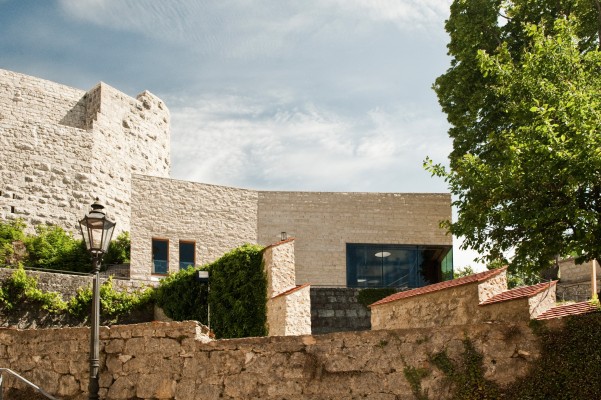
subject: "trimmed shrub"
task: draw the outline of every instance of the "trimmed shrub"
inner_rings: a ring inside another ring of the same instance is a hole
[[[195,278],[198,269],[189,268],[168,276],[161,281],[154,295],[156,304],[161,307],[168,317],[178,321],[189,320],[195,320],[208,325],[207,314],[208,294],[207,285],[199,282]]]
[[[211,305],[211,326],[217,338],[232,338],[267,335],[266,318],[267,308],[266,304],[267,288],[267,282],[263,267],[262,256],[262,248],[256,245],[246,244],[229,252],[209,266],[211,286],[209,296],[209,301]]]
[[[266,306],[267,284],[262,261],[262,248],[256,245],[246,244],[229,252],[213,263],[201,268],[210,272],[210,292],[207,285],[196,280],[197,269],[182,270],[163,279],[155,293],[156,304],[163,309],[166,315],[175,320],[196,320],[207,325],[207,304],[210,304],[211,321],[210,325],[217,338],[231,338],[267,335],[266,318]]]

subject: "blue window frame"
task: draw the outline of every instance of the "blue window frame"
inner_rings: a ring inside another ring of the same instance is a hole
[[[382,244],[347,244],[347,287],[391,287],[403,289],[420,287],[452,278],[452,246],[433,246]]]
[[[169,241],[166,239],[160,239],[152,238],[152,257],[153,267],[152,274],[167,274],[169,269],[168,261],[169,259]]]
[[[194,268],[195,264],[195,242],[191,241],[179,241],[179,266],[180,270],[190,268]]]

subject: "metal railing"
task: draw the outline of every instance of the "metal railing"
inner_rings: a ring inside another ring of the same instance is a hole
[[[27,385],[32,388],[37,392],[49,399],[54,400],[59,400],[46,392],[38,386],[29,381],[21,376],[15,372],[7,368],[0,368],[0,400],[3,400],[3,373],[7,373],[12,376],[16,378]]]

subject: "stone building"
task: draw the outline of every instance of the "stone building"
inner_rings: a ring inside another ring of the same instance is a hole
[[[314,286],[365,288],[389,286],[404,289],[442,281],[452,276],[452,237],[439,227],[440,221],[452,218],[450,194],[380,193],[329,193],[258,191],[170,179],[170,151],[169,112],[163,101],[146,91],[134,99],[103,83],[87,91],[0,69],[0,219],[22,218],[30,226],[53,223],[75,232],[77,223],[97,195],[105,205],[110,217],[117,221],[117,231],[130,231],[132,245],[130,274],[133,279],[157,280],[169,272],[213,261],[229,250],[245,243],[271,244],[287,237],[295,237],[296,284],[310,283]]]

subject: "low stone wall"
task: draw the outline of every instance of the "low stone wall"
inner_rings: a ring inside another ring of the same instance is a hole
[[[76,275],[47,272],[30,270],[26,270],[27,275],[33,276],[37,279],[39,288],[45,291],[53,291],[59,293],[66,299],[76,294],[78,288],[86,287],[92,284],[93,277],[90,275]],[[115,289],[130,292],[149,286],[156,286],[158,282],[152,282],[140,280],[130,280],[114,279],[113,282]],[[3,281],[11,277],[15,270],[11,268],[0,268],[0,281]],[[101,282],[107,281],[106,278],[101,278]]]
[[[347,288],[318,288],[312,287],[310,292],[311,300],[311,328],[313,334],[319,334],[335,332],[369,330],[371,326],[369,309],[357,302],[357,296],[361,289]]]
[[[174,399],[185,400],[208,399],[352,399],[365,398],[387,400],[415,399],[403,371],[408,366],[426,368],[430,373],[422,380],[422,386],[433,398],[446,399],[449,395],[442,373],[429,364],[429,355],[445,349],[450,359],[458,359],[463,350],[463,341],[467,336],[483,355],[483,367],[487,378],[504,386],[525,374],[531,364],[540,354],[536,339],[526,323],[508,324],[486,324],[405,330],[389,330],[335,333],[326,335],[235,339],[209,342],[196,322],[154,323],[101,328],[100,397],[107,400],[128,399]],[[52,394],[65,400],[86,399],[88,380],[88,328],[66,328],[45,330],[0,329],[0,365],[14,370]],[[8,386],[19,386],[16,382],[9,380]]]
[[[8,313],[0,308],[0,326],[5,327],[30,328],[43,328],[85,325],[84,321],[65,314],[55,315],[42,310],[38,307],[26,306],[22,307],[18,306],[13,312]],[[39,288],[45,291],[52,291],[61,294],[63,300],[67,300],[75,295],[78,289],[87,287],[92,285],[92,276],[75,275],[26,270],[27,275],[35,277]],[[135,323],[153,321],[153,307],[147,307],[120,319],[118,323]],[[114,279],[113,284],[117,291],[133,292],[152,284],[152,282]],[[0,283],[11,277],[15,270],[10,268],[0,268]],[[107,279],[101,278],[101,283]],[[114,323],[108,321],[104,323]]]

